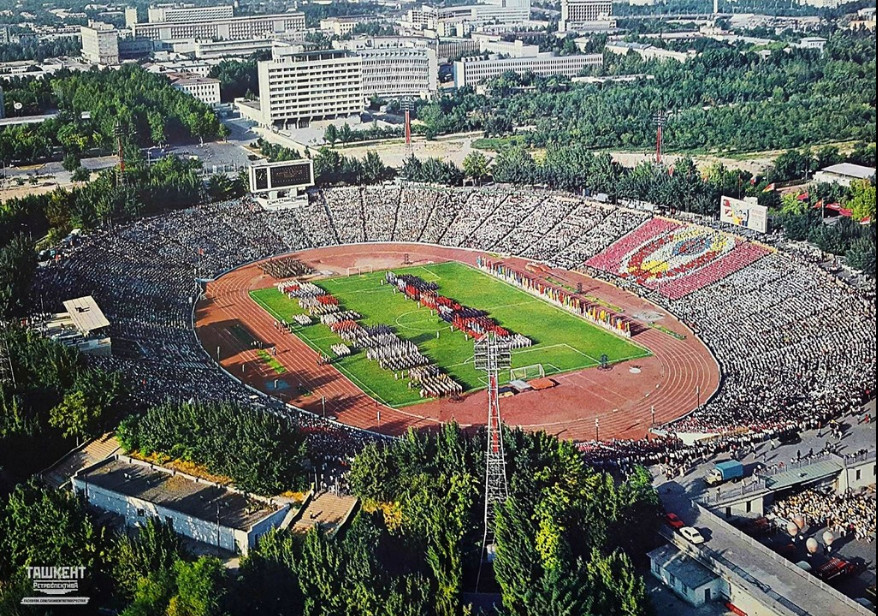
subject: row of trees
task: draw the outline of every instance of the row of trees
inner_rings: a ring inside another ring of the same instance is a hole
[[[701,53],[684,64],[674,61],[645,61],[634,55],[623,56],[608,55],[602,74],[650,74],[652,78],[629,83],[575,84],[559,88],[559,80],[508,73],[489,85],[506,84],[501,93],[482,95],[466,88],[417,109],[426,136],[485,129],[494,118],[516,127],[530,127],[524,134],[529,146],[542,147],[552,144],[579,143],[594,148],[650,148],[656,135],[652,119],[657,111],[673,111],[664,137],[668,149],[695,151],[703,149],[746,151],[799,147],[807,143],[857,139],[875,141],[875,34],[839,30],[831,35],[823,54],[810,50],[778,51],[764,59],[755,53],[712,40]],[[534,90],[515,87],[533,83]]]
[[[15,88],[33,106],[55,106],[60,115],[43,123],[10,127],[0,131],[0,159],[7,164],[13,161],[27,162],[52,158],[58,149],[71,154],[80,154],[96,148],[106,150],[114,147],[118,125],[128,141],[140,146],[148,146],[194,139],[210,140],[227,135],[227,130],[208,106],[191,96],[172,87],[166,77],[149,73],[138,66],[128,64],[119,69],[74,73],[64,70],[46,78],[41,86],[22,86]],[[45,88],[51,88],[51,97],[46,101]]]
[[[650,610],[642,580],[634,573],[631,557],[650,544],[659,520],[659,503],[648,473],[642,469],[618,486],[609,476],[589,470],[573,445],[542,433],[531,434],[516,430],[505,433],[510,498],[498,509],[495,532],[496,559],[492,569],[507,613],[524,615],[577,614],[587,615],[644,614]],[[462,592],[473,588],[481,555],[484,461],[484,434],[468,436],[451,424],[432,437],[410,433],[390,446],[368,445],[353,461],[350,478],[352,488],[364,501],[364,510],[376,512],[373,521],[380,531],[373,554],[378,556],[378,569],[396,579],[420,576],[429,580],[429,602],[435,614],[459,614],[464,609]],[[347,596],[345,577],[339,577],[328,591]],[[323,614],[327,612],[306,610],[306,614]]]
[[[53,40],[36,40],[24,43],[7,43],[0,45],[0,62],[31,60],[40,63],[49,58],[67,56],[80,56],[81,44],[79,37],[64,37]]]
[[[127,398],[126,388],[117,373],[87,366],[77,351],[48,339],[34,331],[8,325],[0,329],[0,343],[8,354],[11,371],[10,378],[0,381],[0,466],[18,475],[25,475],[44,466],[68,444],[99,435],[114,425]]]
[[[361,159],[344,155],[334,150],[325,147],[319,149],[315,155],[309,149],[305,150],[304,155],[297,150],[268,142],[261,139],[258,142],[261,154],[271,162],[294,160],[305,158],[314,158],[315,185],[322,186],[341,184],[356,185],[381,183],[393,179],[396,175],[396,170],[384,164],[377,152],[370,151]]]
[[[32,482],[16,487],[5,503],[0,499],[0,613],[11,616],[24,616],[33,612],[21,605],[21,598],[33,595],[31,579],[26,574],[26,566],[83,566],[87,577],[79,581],[78,595],[90,597],[89,605],[130,616],[218,616],[229,611],[226,599],[231,585],[221,561],[214,557],[195,558],[184,549],[179,538],[170,527],[150,518],[136,530],[111,532],[87,511],[83,502],[68,490],[47,489]]]
[[[305,439],[289,422],[266,411],[244,408],[232,403],[203,404],[191,403],[169,404],[150,408],[144,415],[132,415],[123,420],[116,432],[125,452],[136,451],[145,456],[156,454],[204,465],[211,473],[230,477],[240,489],[255,493],[272,494],[301,489],[306,483],[304,470],[306,455]]]
[[[394,126],[386,127],[379,127],[375,122],[367,128],[355,129],[344,123],[339,129],[335,125],[331,124],[325,129],[324,136],[324,140],[334,147],[336,143],[345,144],[355,142],[382,139],[398,138],[403,136],[403,128]]]

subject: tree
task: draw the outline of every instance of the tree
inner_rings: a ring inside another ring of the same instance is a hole
[[[78,166],[73,172],[70,179],[74,182],[85,182],[89,181],[91,175],[91,171],[83,166]]]
[[[339,132],[334,124],[329,124],[326,129],[324,133],[324,140],[329,142],[330,146],[334,147],[339,138]]]
[[[488,174],[488,162],[485,156],[480,152],[476,151],[472,151],[463,159],[463,170],[468,177],[472,178],[478,186]]]
[[[8,579],[12,572],[24,566],[68,566],[73,563],[86,567],[87,575],[92,576],[98,571],[97,560],[104,543],[103,532],[93,525],[79,499],[71,491],[40,487],[34,480],[26,484],[19,484],[10,495],[0,519],[0,578]]]
[[[117,538],[114,549],[112,575],[123,597],[134,597],[141,579],[151,573],[172,571],[182,552],[182,544],[179,536],[175,534],[170,526],[150,517],[143,526],[139,527],[133,537],[123,533]]]
[[[847,263],[852,267],[861,271],[866,275],[874,278],[876,274],[876,247],[875,242],[874,237],[861,237],[854,241],[846,254]]]
[[[80,165],[80,159],[76,154],[72,153],[67,153],[63,158],[62,162],[62,166],[65,171],[71,172],[75,171]]]
[[[876,219],[876,188],[874,183],[869,180],[861,180],[850,182],[851,197],[847,204],[852,213],[852,219],[859,221],[867,218],[874,222]]]
[[[18,233],[4,246],[0,247],[0,322],[14,317],[24,315],[27,310],[27,300],[31,283],[36,269],[36,256],[33,245],[23,233]]]
[[[167,616],[217,616],[223,613],[222,608],[226,590],[224,566],[221,561],[214,557],[202,557],[191,563],[178,560],[175,565],[177,593],[169,602],[167,610]]]

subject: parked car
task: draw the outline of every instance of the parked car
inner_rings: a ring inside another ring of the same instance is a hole
[[[685,526],[685,523],[675,514],[671,512],[665,513],[665,520],[668,525],[675,529],[679,529]]]
[[[678,533],[691,543],[696,544],[701,544],[705,542],[704,536],[696,529],[692,527],[687,526],[683,526],[677,530]]]

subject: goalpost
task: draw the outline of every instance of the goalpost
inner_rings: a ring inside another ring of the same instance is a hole
[[[510,380],[527,380],[545,377],[545,371],[542,363],[516,368],[510,368]]]
[[[347,276],[364,274],[365,273],[373,273],[373,268],[370,264],[366,266],[355,266],[347,268]]]

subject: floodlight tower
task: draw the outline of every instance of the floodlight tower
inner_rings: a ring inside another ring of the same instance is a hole
[[[498,377],[499,370],[509,368],[511,364],[511,351],[508,343],[498,338],[494,332],[489,332],[474,344],[474,362],[476,369],[486,371],[488,378],[488,405],[485,497],[484,529],[482,553],[477,581],[477,589],[481,573],[481,564],[485,559],[486,551],[489,560],[493,560],[493,549],[488,546],[493,544],[494,506],[508,499],[508,491],[505,456],[502,435],[502,423],[500,415]]]

